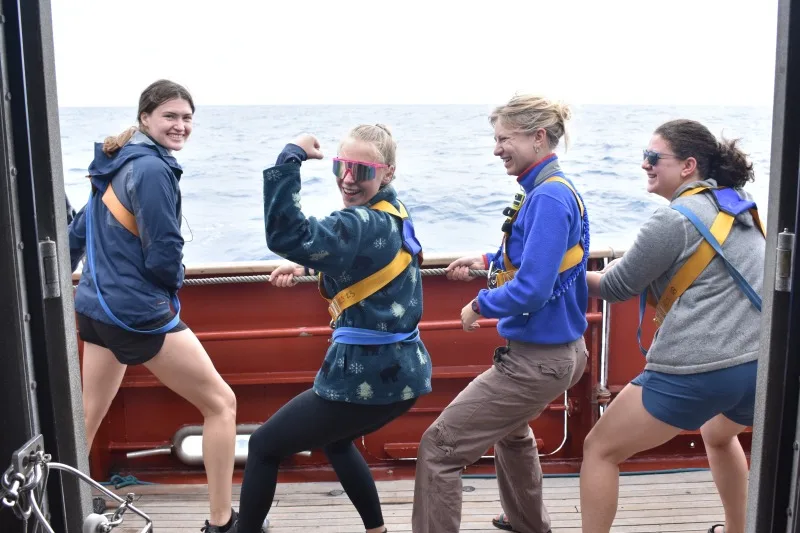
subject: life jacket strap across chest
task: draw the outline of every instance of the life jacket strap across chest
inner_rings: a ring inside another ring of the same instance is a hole
[[[703,238],[698,248],[671,279],[658,302],[647,288],[640,294],[639,326],[637,335],[641,352],[646,355],[647,351],[641,344],[641,326],[645,309],[647,304],[656,308],[654,322],[660,327],[669,311],[678,299],[691,285],[717,255],[722,259],[730,275],[755,307],[761,312],[761,298],[732,264],[728,260],[723,253],[722,246],[730,234],[736,216],[746,211],[750,212],[757,227],[766,239],[766,231],[760,218],[754,201],[742,199],[734,189],[726,188],[696,187],[683,192],[680,197],[689,196],[710,191],[715,196],[719,210],[709,230],[691,210],[682,205],[671,207],[688,218],[700,233]]]
[[[400,210],[384,199],[371,206],[370,209],[385,212],[402,221],[402,245],[392,261],[381,269],[358,282],[341,290],[332,298],[328,298],[322,284],[322,273],[319,274],[319,289],[321,294],[329,303],[328,307],[332,326],[345,310],[370,296],[380,290],[405,271],[406,267],[411,263],[414,256],[419,255],[422,262],[422,248],[415,235],[413,225],[403,204],[399,202]]]
[[[492,287],[500,287],[515,277],[518,267],[514,266],[508,255],[508,240],[510,236],[510,228],[519,213],[519,208],[514,213],[508,225],[509,230],[504,232],[502,243],[504,270],[497,270],[492,273]],[[578,265],[582,262],[584,254],[583,238],[581,238],[577,244],[566,251],[559,268],[559,274],[564,272]],[[567,180],[558,176],[554,176],[547,179],[541,183],[556,182],[565,185],[572,193],[578,205],[582,221],[584,214],[584,206],[575,190]]]

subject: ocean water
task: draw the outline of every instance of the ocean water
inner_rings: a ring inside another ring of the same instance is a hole
[[[341,200],[330,168],[340,140],[354,124],[379,122],[389,125],[398,144],[395,187],[414,218],[417,235],[427,253],[487,252],[496,249],[501,239],[502,211],[520,188],[512,177],[506,175],[501,161],[493,155],[493,132],[487,120],[490,106],[235,106],[199,107],[195,116],[194,130],[185,148],[175,154],[185,171],[181,179],[185,264],[244,261],[277,258],[266,246],[263,225],[261,170],[272,165],[284,145],[300,133],[309,132],[318,136],[326,159],[302,164],[302,204],[305,215],[324,216],[341,207]],[[755,107],[593,106],[575,106],[569,126],[570,142],[566,152],[563,144],[557,149],[565,173],[572,179],[584,198],[590,218],[592,248],[607,246],[627,248],[641,225],[664,200],[645,192],[646,177],[641,167],[641,153],[656,126],[675,117],[700,120],[716,135],[739,139],[755,165],[756,180],[746,187],[754,196],[766,221],[771,133],[771,108]],[[65,189],[76,210],[85,204],[89,191],[86,170],[93,154],[93,143],[134,124],[136,108],[61,108],[60,119]]]

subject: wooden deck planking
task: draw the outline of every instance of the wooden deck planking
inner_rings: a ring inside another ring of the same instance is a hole
[[[622,476],[618,512],[612,531],[620,533],[685,532],[705,532],[711,524],[723,521],[722,507],[708,471]],[[270,514],[270,533],[298,533],[311,530],[321,533],[355,533],[364,531],[360,519],[346,495],[330,492],[342,490],[336,482],[316,483],[279,484]],[[124,488],[116,491],[119,495],[134,492],[138,498],[137,505],[153,519],[155,532],[197,533],[208,513],[206,485],[144,485]],[[490,520],[500,509],[496,480],[468,478],[463,480],[464,489],[461,531],[497,533]],[[544,479],[545,501],[551,517],[553,533],[579,533],[581,524],[578,477],[562,477]],[[409,532],[413,498],[413,480],[378,482],[385,522],[389,532]],[[137,533],[144,523],[137,516],[128,514],[122,527],[115,530],[124,533]],[[239,485],[234,486],[234,507],[238,508]]]

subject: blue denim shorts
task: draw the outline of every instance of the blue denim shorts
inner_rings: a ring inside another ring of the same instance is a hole
[[[753,422],[757,369],[757,360],[724,369],[694,374],[679,375],[645,370],[630,383],[642,387],[642,395],[643,405],[649,414],[661,421],[684,430],[697,430],[707,421],[720,413],[734,422],[746,426],[752,426]]]

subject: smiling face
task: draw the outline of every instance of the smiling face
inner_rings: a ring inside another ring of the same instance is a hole
[[[651,139],[647,149],[651,157],[645,157],[642,166],[647,175],[647,191],[671,201],[677,189],[683,184],[696,178],[696,161],[693,157],[683,160],[677,157],[668,142],[659,135],[654,135]]]
[[[386,185],[391,182],[395,168],[384,165],[382,158],[374,145],[366,141],[349,138],[343,142],[339,151],[338,157],[351,163],[349,164],[362,162],[375,168],[374,178],[360,181],[356,179],[358,173],[350,170],[347,165],[343,165],[336,179],[345,207],[364,205],[370,201],[377,193],[381,186]],[[374,165],[379,165],[378,169]]]
[[[528,168],[539,160],[541,149],[540,130],[532,134],[523,133],[505,124],[503,120],[498,120],[494,125],[496,146],[493,153],[502,159],[508,175],[519,176]]]
[[[184,146],[192,131],[193,114],[191,104],[182,98],[176,98],[167,101],[158,106],[150,113],[142,113],[140,117],[140,123],[145,132],[163,147],[173,151],[181,150]]]

